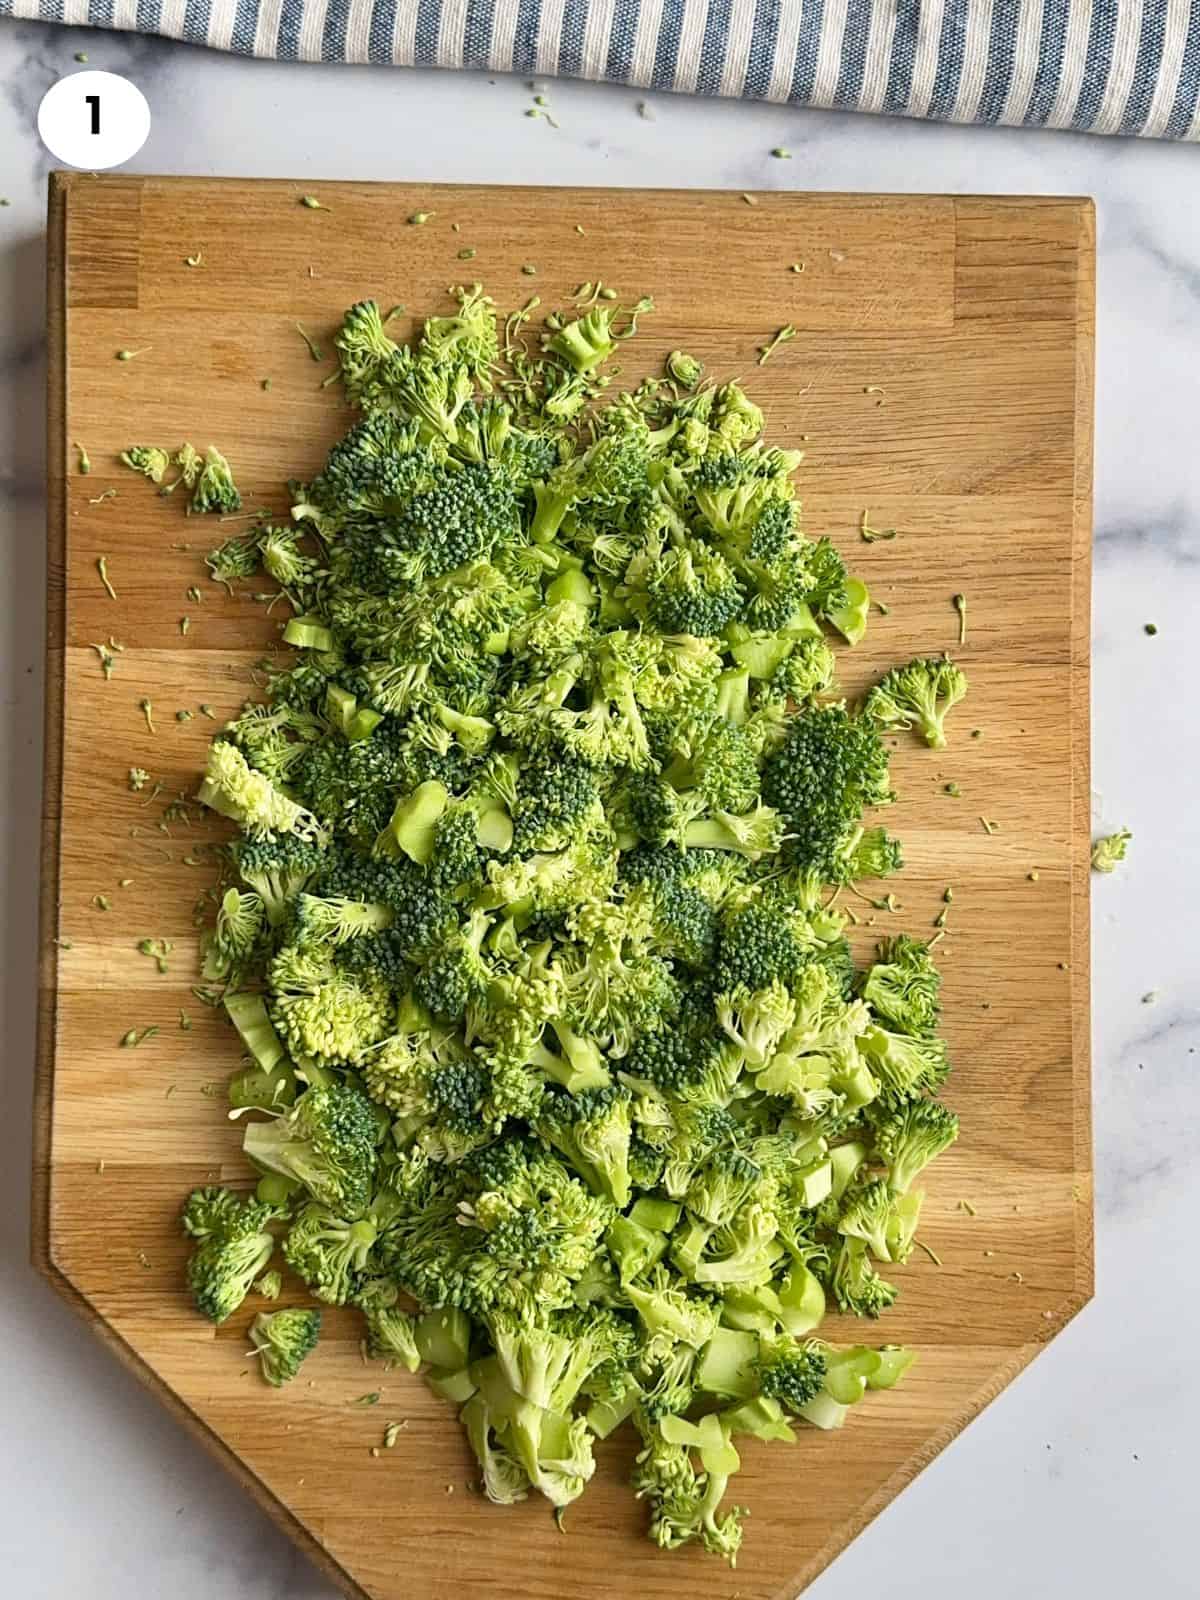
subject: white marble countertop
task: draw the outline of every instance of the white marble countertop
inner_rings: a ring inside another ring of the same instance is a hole
[[[1097,824],[1132,826],[1136,838],[1124,872],[1095,884],[1093,924],[1098,1293],[1094,1305],[811,1586],[811,1600],[1057,1599],[1065,1590],[1099,1600],[1145,1591],[1159,1600],[1194,1600],[1194,1445],[1200,1412],[1193,1366],[1200,1302],[1190,1228],[1200,1202],[1200,988],[1193,918],[1200,895],[1200,839],[1194,821],[1200,757],[1194,674],[1200,670],[1200,152],[1192,147],[902,123],[661,96],[639,117],[635,91],[561,83],[550,90],[559,130],[522,116],[529,92],[519,81],[381,69],[275,66],[135,37],[3,22],[0,36],[0,238],[0,872],[6,909],[0,969],[5,1114],[0,1136],[0,1592],[25,1599],[332,1600],[331,1588],[26,1266],[41,721],[45,154],[33,123],[42,92],[86,48],[92,64],[134,77],[151,101],[155,126],[134,167],[152,172],[374,179],[1092,194],[1100,208],[1094,639],[1094,774]],[[793,150],[790,163],[768,157],[776,144]]]

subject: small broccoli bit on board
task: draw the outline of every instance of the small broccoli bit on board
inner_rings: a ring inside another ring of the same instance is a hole
[[[1129,829],[1123,828],[1109,835],[1099,837],[1093,844],[1091,854],[1091,866],[1094,871],[1105,875],[1113,873],[1119,863],[1125,860],[1130,842],[1133,836]]]
[[[594,281],[535,325],[536,297],[501,321],[481,286],[464,287],[405,344],[372,300],[351,307],[332,343],[353,423],[277,527],[264,516],[207,556],[213,578],[228,585],[263,572],[279,587],[281,648],[263,665],[263,694],[216,730],[193,793],[234,831],[202,940],[202,990],[230,1021],[230,1116],[241,1123],[251,1194],[203,1187],[187,1201],[188,1281],[199,1311],[216,1323],[281,1287],[275,1252],[316,1301],[360,1315],[364,1357],[424,1378],[460,1416],[486,1498],[505,1506],[539,1494],[561,1515],[596,1474],[595,1443],[627,1425],[639,1436],[632,1484],[658,1546],[696,1545],[733,1563],[745,1533],[734,1481],[742,1438],[789,1444],[805,1426],[832,1431],[904,1374],[911,1351],[834,1345],[821,1336],[827,1311],[876,1318],[890,1306],[917,1242],[927,1167],[959,1134],[938,1097],[949,1070],[932,946],[898,932],[857,968],[841,892],[901,870],[901,846],[880,821],[894,797],[884,733],[913,726],[935,748],[966,680],[951,662],[926,658],[888,674],[857,710],[836,693],[837,643],[863,637],[871,596],[831,542],[802,532],[795,479],[801,453],[770,444],[762,411],[738,383],[706,380],[701,359],[676,349],[662,373],[613,398],[611,364],[651,306]],[[184,482],[194,510],[227,510],[239,500],[223,456],[133,448],[124,460],[168,493]],[[288,1382],[317,1339],[317,1310],[261,1310],[250,1333],[267,1384]]]
[[[966,696],[967,678],[956,664],[947,658],[927,658],[913,660],[906,666],[893,669],[867,694],[863,713],[883,731],[917,729],[931,748],[941,749],[946,747],[945,718],[950,709]]]
[[[321,1323],[321,1312],[314,1310],[285,1309],[275,1312],[261,1312],[255,1318],[249,1331],[253,1351],[260,1359],[262,1376],[272,1387],[280,1387],[296,1376],[303,1362],[317,1344]]]

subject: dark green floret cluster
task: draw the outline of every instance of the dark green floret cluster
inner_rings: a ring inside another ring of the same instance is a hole
[[[901,867],[900,847],[875,815],[893,799],[883,732],[910,725],[938,746],[962,673],[932,659],[891,674],[858,711],[835,694],[833,640],[861,638],[869,596],[830,543],[802,533],[793,477],[801,455],[765,442],[763,413],[737,384],[706,385],[695,359],[674,351],[664,376],[610,399],[605,368],[646,309],[599,298],[548,319],[539,343],[527,308],[502,322],[477,286],[401,345],[370,301],[352,308],[335,342],[355,423],[310,484],[296,485],[290,525],[261,524],[210,559],[222,579],[261,568],[291,604],[263,703],[247,704],[211,743],[199,798],[238,827],[203,957],[247,1056],[229,1091],[259,1187],[250,1196],[200,1189],[184,1211],[196,1306],[216,1322],[235,1313],[276,1252],[319,1303],[360,1309],[371,1355],[417,1371],[460,1412],[489,1499],[510,1504],[536,1490],[558,1509],[579,1497],[595,1470],[594,1444],[628,1421],[641,1437],[632,1481],[659,1547],[695,1542],[733,1562],[742,1540],[742,1511],[726,1497],[742,1439],[793,1440],[796,1424],[840,1428],[852,1404],[901,1377],[911,1353],[853,1345],[822,1327],[827,1311],[877,1317],[897,1296],[892,1269],[913,1251],[924,1167],[957,1137],[957,1120],[937,1098],[950,1065],[939,1033],[939,978],[926,944],[898,935],[857,971],[839,893]],[[251,1335],[269,1383],[291,1377],[317,1338],[317,1312],[260,1314]]]

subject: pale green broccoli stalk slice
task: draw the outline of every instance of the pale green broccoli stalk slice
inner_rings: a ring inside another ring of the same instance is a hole
[[[892,669],[867,695],[863,708],[864,714],[881,729],[891,731],[916,727],[930,747],[940,749],[946,747],[945,718],[949,711],[966,696],[967,678],[956,664],[947,658],[917,658],[904,667]]]
[[[296,648],[325,653],[333,652],[335,645],[335,637],[333,632],[319,616],[295,616],[288,621],[283,630],[284,642]]]
[[[709,1393],[728,1399],[749,1399],[759,1392],[754,1369],[759,1352],[757,1336],[751,1332],[722,1327],[718,1327],[702,1351],[695,1370],[696,1386]]]
[[[606,1088],[611,1084],[611,1076],[604,1063],[604,1056],[595,1041],[575,1031],[560,1017],[552,1017],[548,1027],[562,1054],[557,1054],[544,1039],[532,1045],[528,1053],[530,1064],[574,1095]]]
[[[731,1435],[744,1434],[766,1442],[774,1441],[793,1443],[796,1438],[795,1432],[785,1419],[784,1410],[778,1400],[759,1395],[720,1413],[722,1424]]]
[[[444,1370],[458,1370],[467,1363],[471,1334],[470,1320],[460,1307],[449,1307],[425,1313],[415,1321],[414,1335],[420,1358],[432,1366]]]
[[[1104,874],[1111,874],[1119,863],[1125,860],[1129,844],[1133,836],[1129,829],[1123,828],[1109,835],[1098,838],[1093,844],[1091,854],[1091,866],[1094,871]]]
[[[225,995],[222,1003],[242,1042],[261,1070],[268,1073],[284,1059],[285,1051],[272,1024],[262,995],[242,992]]]
[[[845,603],[834,606],[824,612],[829,622],[852,646],[858,644],[865,636],[869,617],[870,595],[866,584],[858,578],[851,576],[845,579]]]
[[[605,1236],[608,1248],[617,1267],[621,1283],[627,1284],[641,1278],[651,1267],[665,1255],[669,1240],[664,1233],[641,1226],[630,1217],[618,1216],[611,1224]]]
[[[612,326],[616,311],[612,306],[596,306],[584,316],[566,325],[547,340],[546,348],[559,357],[576,373],[582,375],[590,374],[614,353],[617,345]]]
[[[260,1359],[262,1376],[272,1387],[281,1387],[296,1376],[303,1362],[317,1344],[321,1323],[321,1313],[314,1310],[285,1309],[275,1312],[261,1312],[255,1318],[249,1331],[253,1351]]]

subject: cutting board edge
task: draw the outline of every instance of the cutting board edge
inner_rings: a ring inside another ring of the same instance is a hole
[[[56,1263],[51,1226],[51,1105],[53,1096],[58,963],[57,930],[64,707],[64,650],[68,605],[65,577],[66,527],[66,224],[70,191],[84,183],[233,183],[246,180],[90,174],[55,171],[48,178],[47,636],[38,1028],[34,1090],[34,1149],[31,1254],[34,1266],[63,1300],[77,1311],[128,1371],[136,1375],[204,1447],[225,1466],[274,1521],[351,1600],[371,1599],[286,1505],[118,1333]],[[1088,1182],[1076,1211],[1076,1281],[1073,1290],[1054,1309],[1046,1340],[1032,1340],[1016,1349],[1010,1362],[994,1372],[956,1416],[923,1443],[803,1567],[797,1582],[779,1590],[774,1600],[792,1600],[1044,1349],[1051,1338],[1088,1303],[1094,1291],[1091,1127],[1089,934],[1090,848],[1090,616],[1095,262],[1095,203],[1089,196],[914,196],[960,202],[980,198],[993,204],[1077,206],[1079,226],[1079,344],[1075,404],[1077,445],[1072,550],[1074,573],[1071,683],[1072,787],[1075,846],[1073,865],[1070,961],[1076,1172]],[[901,196],[819,194],[821,199],[893,199]],[[440,190],[480,186],[438,184]],[[305,179],[306,191],[323,185]]]
[[[99,183],[131,188],[149,185],[175,187],[202,184],[207,187],[235,187],[250,181],[265,188],[302,188],[305,194],[338,189],[380,190],[389,188],[428,189],[451,193],[478,190],[517,190],[524,193],[560,193],[565,190],[620,194],[650,192],[672,195],[723,195],[739,199],[746,192],[785,201],[792,199],[853,202],[902,201],[984,202],[999,207],[1077,206],[1094,214],[1095,202],[1092,196],[1066,193],[990,194],[984,191],[944,192],[917,192],[901,190],[814,190],[762,188],[745,191],[722,187],[646,184],[615,185],[600,183],[486,184],[398,178],[384,179],[316,179],[299,174],[248,179],[217,174],[97,173],[55,168],[47,175],[51,208],[74,189]]]

